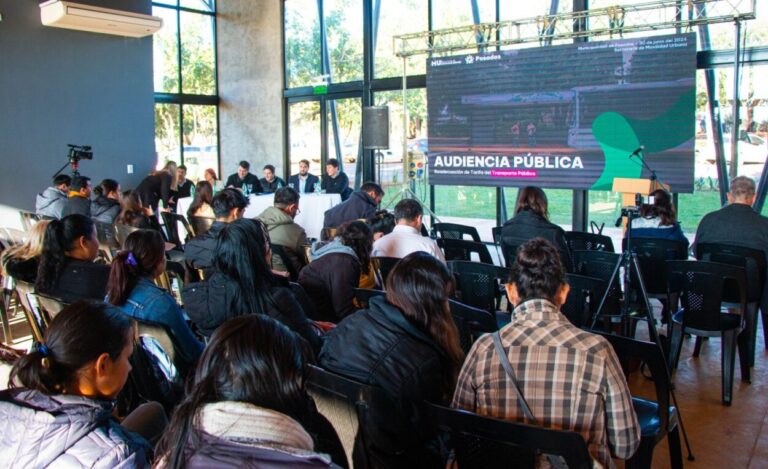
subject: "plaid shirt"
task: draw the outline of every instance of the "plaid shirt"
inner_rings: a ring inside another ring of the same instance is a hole
[[[524,302],[515,308],[513,321],[500,330],[501,340],[524,396],[538,424],[548,427],[570,430],[580,433],[588,444],[590,454],[605,467],[614,467],[608,447],[609,443],[616,457],[626,459],[633,455],[640,443],[640,429],[625,378],[611,345],[603,338],[576,328],[560,313],[555,305],[546,300],[537,299]],[[525,414],[496,353],[491,334],[486,334],[474,344],[462,368],[451,406],[488,416],[526,422]]]

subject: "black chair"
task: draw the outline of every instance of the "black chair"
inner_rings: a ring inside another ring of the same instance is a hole
[[[166,235],[166,240],[170,243],[175,245],[177,249],[183,250],[183,243],[178,230],[178,223],[181,223],[187,233],[186,238],[189,239],[193,238],[195,235],[194,231],[186,218],[182,215],[171,212],[160,212],[164,227],[164,232]]]
[[[626,373],[630,368],[630,361],[638,360],[646,364],[654,382],[656,395],[655,401],[637,397],[632,398],[634,407],[641,427],[641,443],[639,449],[625,464],[625,468],[651,468],[653,452],[656,445],[667,435],[669,439],[668,443],[670,456],[671,467],[675,469],[683,469],[682,453],[678,423],[678,413],[676,408],[670,404],[670,396],[671,384],[666,362],[662,351],[657,344],[637,340],[610,334],[604,334],[597,332],[610,342]]]
[[[454,260],[473,261],[472,257],[474,253],[482,263],[493,264],[493,260],[486,245],[480,242],[470,241],[458,239],[438,238],[437,243],[444,253],[446,261]]]
[[[463,240],[466,236],[470,237],[473,242],[481,242],[479,234],[477,230],[474,226],[470,226],[452,223],[434,223],[432,227],[433,232],[435,233],[437,238],[451,239],[458,240]]]
[[[587,232],[573,231],[567,231],[565,234],[565,238],[569,248],[571,251],[582,250],[593,250],[611,252],[615,252],[613,243],[611,238],[605,235],[601,235]]]
[[[20,281],[16,279],[14,283],[17,296],[20,305],[24,311],[27,322],[30,327],[34,339],[38,342],[42,342],[49,322],[49,318],[45,314],[39,307],[34,292],[35,288],[33,284],[26,282]]]
[[[285,268],[289,275],[291,282],[297,282],[299,273],[291,262],[290,259],[283,246],[275,244],[270,243],[270,247],[272,252],[273,260],[273,265],[276,257],[280,259],[280,261]]]
[[[463,261],[448,261],[448,266],[457,282],[457,299],[464,304],[488,311],[494,315],[499,307],[502,296],[501,285],[507,281],[511,270],[505,268],[483,263]]]
[[[501,237],[502,226],[495,226],[497,227],[493,227],[491,231],[492,231],[493,242],[498,245],[502,244],[501,243],[502,235]]]
[[[499,329],[495,315],[492,314],[485,310],[479,309],[459,302],[454,300],[449,300],[449,304],[452,316],[459,332],[461,345],[466,354],[474,342],[482,335],[489,332],[494,332]]]
[[[560,312],[567,317],[571,323],[578,327],[590,327],[592,316],[596,311],[602,297],[601,293],[605,291],[607,283],[601,279],[575,274],[567,274],[566,276],[570,289],[566,301],[561,307]]]
[[[748,352],[750,360],[750,366],[754,366],[756,343],[757,321],[757,310],[760,309],[762,314],[763,330],[768,330],[768,307],[761,303],[767,299],[765,290],[766,276],[766,259],[764,251],[745,247],[718,243],[696,243],[696,259],[739,266],[744,268],[746,273],[747,307],[745,314],[745,329],[739,339],[748,343],[749,347]],[[726,288],[723,295],[726,302],[738,302],[738,292],[731,288]],[[764,334],[766,347],[768,349],[768,334]]]
[[[121,224],[115,224],[116,234],[116,239],[120,247],[124,246],[125,242],[127,238],[131,233],[140,229],[140,228],[129,225]]]
[[[211,227],[216,220],[214,218],[206,217],[202,217],[192,216],[188,218],[188,219],[193,231],[195,234],[195,236],[199,236],[207,232]]]
[[[391,271],[400,259],[392,257],[372,257],[371,260],[376,278],[377,283],[381,289],[385,288],[387,278]]]
[[[588,469],[594,467],[585,440],[579,433],[536,426],[510,421],[481,416],[464,410],[452,409],[430,403],[424,403],[425,411],[431,420],[441,429],[449,433],[459,467],[464,468],[534,468],[536,454],[544,454],[557,458],[562,464],[570,469]]]
[[[602,316],[614,316],[620,314],[622,297],[622,293],[619,276],[609,285],[610,278],[620,257],[619,254],[603,251],[590,250],[572,251],[574,262],[574,273],[580,275],[599,279],[604,282],[604,287],[608,288],[608,294],[604,308],[602,312]],[[594,308],[598,308],[601,300],[605,293],[605,290],[601,290],[598,294]]]
[[[668,279],[680,286],[682,309],[672,316],[672,334],[670,346],[669,370],[677,368],[684,332],[699,336],[722,336],[722,400],[725,405],[731,405],[733,382],[733,371],[737,346],[737,336],[742,327],[743,319],[742,315],[722,313],[723,288],[727,282],[733,282],[740,293],[741,312],[746,311],[746,282],[744,268],[725,264],[702,261],[667,261]],[[742,380],[750,381],[749,364],[746,345],[738,341],[738,345]]]
[[[354,291],[355,298],[359,306],[364,309],[367,309],[369,304],[370,299],[381,296],[384,296],[386,293],[382,290],[369,289],[355,288]]]
[[[521,242],[518,244],[512,244],[508,242],[501,242],[500,240],[500,245],[503,257],[505,268],[512,268],[516,258],[517,252],[519,248],[525,242]]]
[[[319,315],[312,301],[309,296],[306,292],[301,285],[295,282],[290,282],[291,291],[298,302],[301,306],[305,313],[308,318],[314,320],[318,320]]]

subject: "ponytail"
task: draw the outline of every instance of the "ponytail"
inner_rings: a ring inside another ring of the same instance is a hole
[[[140,278],[153,274],[164,259],[165,253],[165,245],[160,233],[155,230],[138,230],[131,233],[125,241],[125,250],[120,252],[113,258],[106,290],[108,302],[113,305],[123,305]]]
[[[50,293],[54,288],[63,270],[66,259],[66,252],[71,250],[77,240],[82,237],[89,238],[93,234],[94,226],[92,219],[80,214],[71,214],[60,220],[52,220],[47,226],[35,285],[38,292],[45,293]]]

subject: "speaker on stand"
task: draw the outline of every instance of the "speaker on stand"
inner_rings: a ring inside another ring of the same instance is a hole
[[[363,108],[362,123],[362,134],[363,148],[366,150],[376,150],[377,179],[377,183],[382,184],[381,175],[382,177],[383,156],[380,150],[389,148],[389,110],[388,106],[372,106]]]

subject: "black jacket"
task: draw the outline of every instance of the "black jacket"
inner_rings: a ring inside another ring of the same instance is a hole
[[[144,207],[151,207],[154,213],[157,213],[159,204],[162,201],[164,209],[172,203],[172,198],[176,196],[175,188],[172,188],[173,178],[168,172],[160,172],[156,174],[151,174],[144,178],[136,188]]]
[[[241,179],[237,173],[236,173],[229,176],[225,184],[225,187],[232,187],[236,188],[243,189],[243,185],[248,185],[248,193],[260,193],[264,192],[262,186],[258,177],[251,173],[248,173],[245,178]]]
[[[96,221],[108,224],[114,224],[121,210],[120,202],[102,195],[101,195],[91,202],[90,211],[91,209],[91,217]]]
[[[428,443],[437,433],[421,420],[419,408],[423,400],[445,404],[445,398],[453,391],[444,389],[444,375],[448,360],[437,344],[426,334],[409,322],[397,308],[380,296],[370,301],[368,310],[360,311],[348,317],[327,334],[319,358],[319,363],[324,368],[355,380],[380,387],[391,397],[395,404],[393,412],[370,421],[374,436],[369,440],[369,450],[379,463],[378,467],[428,467],[439,459],[434,451],[427,450]]]
[[[89,299],[103,301],[105,296],[105,291],[110,270],[110,266],[80,260],[71,258],[66,258],[64,267],[58,280],[53,287],[51,291],[42,291],[42,293],[59,298],[66,303],[72,303],[80,299]]]
[[[222,274],[216,272],[205,282],[192,283],[182,290],[182,297],[185,310],[191,320],[198,328],[201,334],[208,337],[225,321],[236,316],[230,306],[235,298],[237,286],[233,283],[226,280]],[[273,302],[272,306],[268,308],[267,315],[281,322],[308,341],[315,352],[320,348],[320,338],[311,320],[307,318],[304,311],[293,295],[288,285],[275,278],[273,284],[269,289]]]
[[[184,254],[186,265],[192,269],[203,269],[207,279],[212,273],[213,263],[213,254],[216,247],[218,233],[228,224],[216,220],[208,231],[192,239],[185,245]]]
[[[357,257],[349,254],[339,252],[326,254],[305,266],[299,274],[298,282],[304,289],[313,302],[318,315],[315,320],[326,321],[336,323],[357,310],[353,302],[354,298],[354,289],[358,287],[361,269]]]
[[[353,193],[346,201],[326,211],[324,218],[324,228],[331,227],[336,228],[346,222],[364,218],[369,218],[374,215],[377,209],[376,202],[367,193],[358,191]]]
[[[273,193],[277,191],[277,189],[281,188],[286,186],[285,182],[282,178],[275,176],[271,182],[267,181],[266,178],[261,178],[260,181],[263,191],[267,193]]]
[[[557,248],[563,264],[568,272],[573,272],[571,255],[565,237],[565,233],[563,229],[557,225],[550,222],[543,217],[532,211],[527,210],[519,213],[503,225],[501,234],[502,238],[501,242],[505,247],[515,249],[530,239],[537,237],[541,237],[552,243]],[[511,265],[512,260],[508,260]]]
[[[67,200],[64,206],[64,209],[62,213],[62,218],[69,215],[74,214],[80,214],[85,216],[89,218],[91,217],[91,202],[89,198],[78,196],[70,196]]]
[[[349,184],[348,176],[343,172],[339,172],[335,178],[332,178],[326,174],[322,178],[321,188],[327,192],[325,193],[334,193],[341,194],[342,200],[346,200],[348,198]]]
[[[315,191],[315,185],[319,183],[319,178],[316,176],[308,173],[305,183],[304,193],[311,193]],[[298,173],[290,176],[289,175],[288,182],[289,187],[293,183],[293,189],[300,193],[300,177]]]
[[[177,194],[177,198],[181,198],[190,197],[191,195],[192,188],[195,184],[190,180],[186,178],[183,184],[178,185]]]

